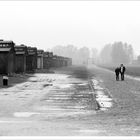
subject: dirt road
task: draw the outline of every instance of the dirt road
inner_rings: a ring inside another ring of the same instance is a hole
[[[25,80],[20,83],[12,84],[9,87],[0,89],[0,135],[3,136],[79,136],[83,135],[88,136],[123,136],[134,135],[132,136],[140,135],[140,89],[140,82],[132,79],[126,78],[125,81],[115,81],[114,75],[111,71],[96,67],[97,66],[90,66],[86,67],[82,66],[73,66],[73,67],[57,69],[54,74],[45,73],[41,73],[31,74]]]

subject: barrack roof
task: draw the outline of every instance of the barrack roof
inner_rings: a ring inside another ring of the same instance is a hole
[[[4,40],[0,40],[0,43],[15,43],[11,40],[7,40],[9,41]]]

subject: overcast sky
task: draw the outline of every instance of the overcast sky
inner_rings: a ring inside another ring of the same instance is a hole
[[[38,48],[46,50],[55,46],[56,45],[64,45],[71,44],[81,47],[86,46],[90,48],[96,48],[100,49],[107,43],[112,43],[115,41],[121,41],[126,42],[132,45],[137,53],[140,54],[140,1],[92,1],[39,1],[10,1],[0,1],[0,38],[8,40],[13,40],[17,44],[24,44],[32,46],[36,46]]]

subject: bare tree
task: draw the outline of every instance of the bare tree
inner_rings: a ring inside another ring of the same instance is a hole
[[[112,46],[112,53],[111,51],[112,62],[115,64],[121,64],[119,63],[130,64],[132,62],[134,55],[132,45],[129,45],[126,43],[123,44],[122,42],[115,42]]]
[[[92,48],[91,53],[92,51],[92,56],[91,54],[92,59],[92,63],[97,63],[98,59],[98,50],[96,48]]]
[[[111,44],[108,44],[104,46],[99,55],[100,59],[100,63],[105,64],[110,64],[112,61],[111,54],[112,48]]]

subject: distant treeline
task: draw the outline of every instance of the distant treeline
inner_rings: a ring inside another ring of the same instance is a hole
[[[96,46],[90,49],[87,47],[85,47],[79,48],[73,45],[62,46],[62,45],[55,46],[51,51],[58,55],[62,55],[63,56],[72,58],[73,62],[73,64],[87,64],[89,61],[90,59],[90,62],[100,65],[118,65],[122,63],[126,65],[136,65],[140,64],[140,55],[138,56],[135,55],[134,50],[132,45],[127,43],[124,43],[120,41],[119,42],[115,42],[111,44],[107,44],[102,48],[100,52],[99,53],[96,47]]]
[[[132,64],[134,60],[134,51],[132,45],[125,43],[119,42],[115,42],[112,44],[108,44],[104,46],[99,55],[99,62],[103,64],[122,64],[120,63],[127,64]]]
[[[72,58],[73,62],[73,64],[87,64],[88,62],[88,60],[90,56],[90,52],[89,48],[86,47],[78,48],[76,46],[72,45],[63,46],[59,45],[60,46],[55,46],[51,51],[58,55],[62,55],[63,56]]]

